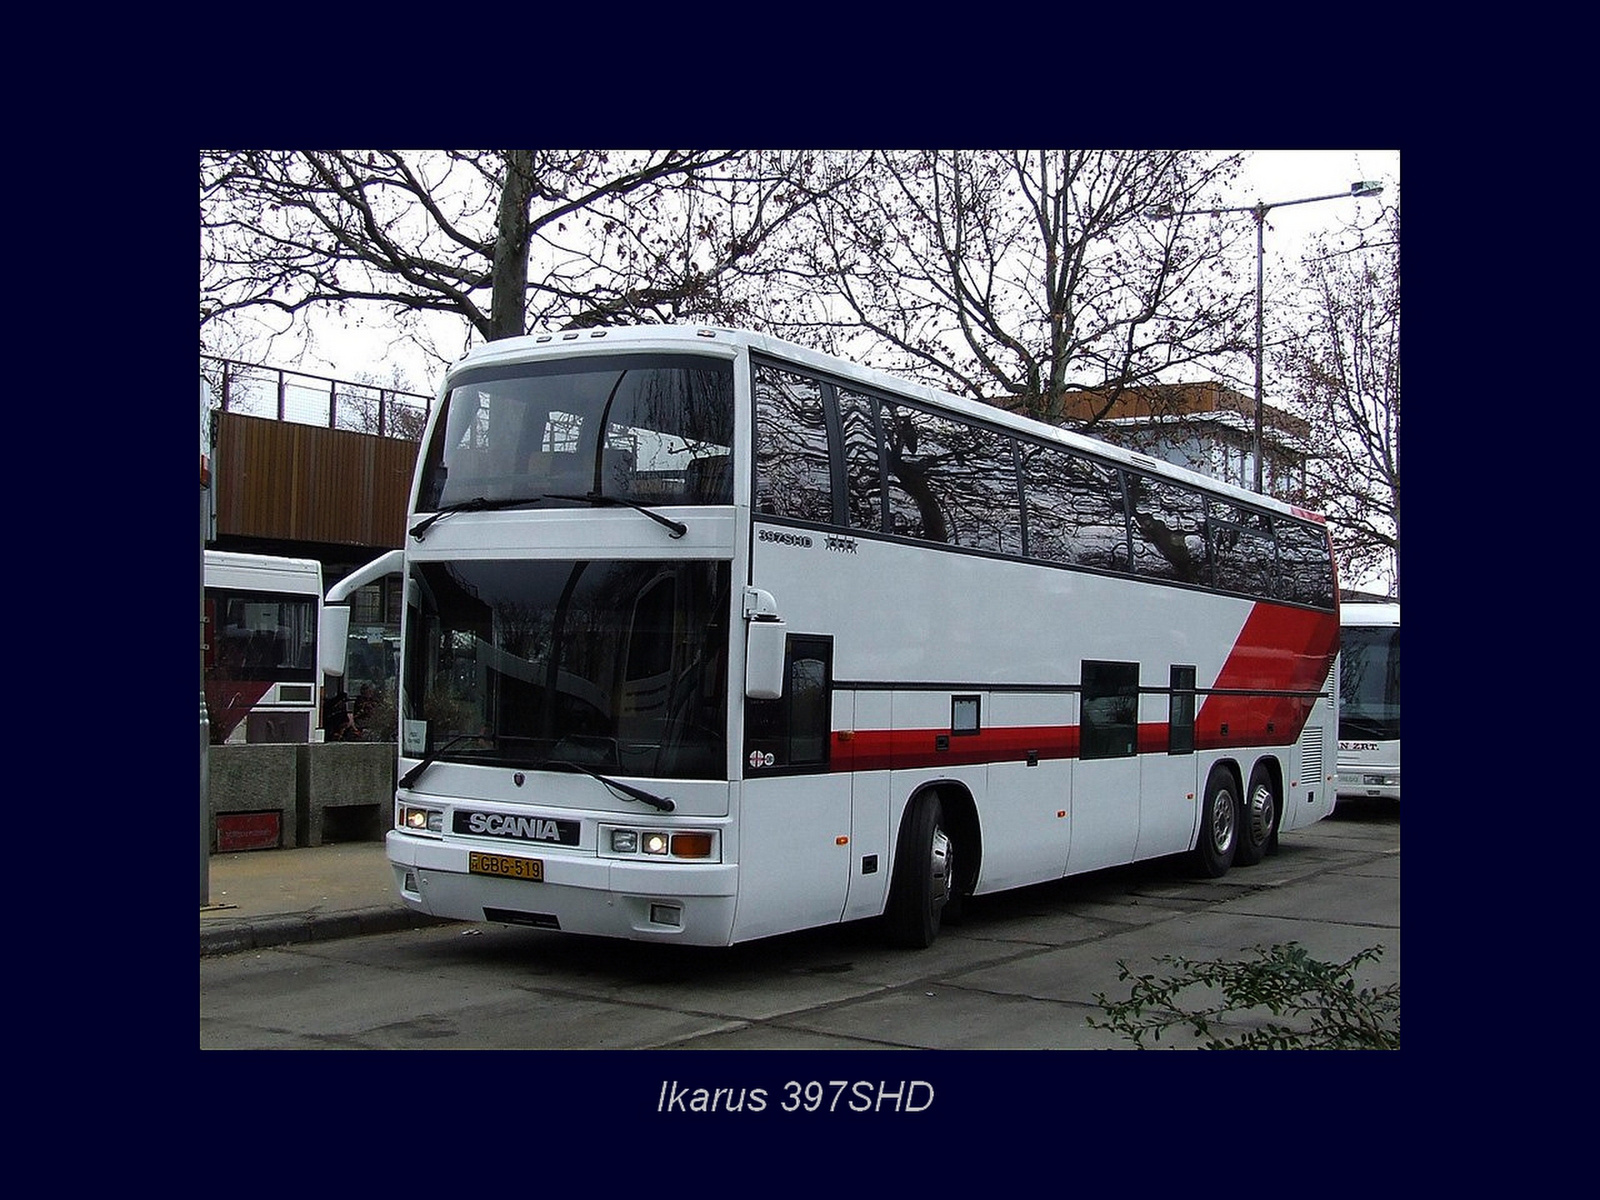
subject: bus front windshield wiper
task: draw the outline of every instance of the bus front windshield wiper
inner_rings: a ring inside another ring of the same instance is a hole
[[[596,492],[591,492],[584,494],[549,494],[546,498],[550,499],[589,503],[598,506],[620,506],[632,508],[667,528],[674,539],[683,537],[687,532],[687,526],[661,514],[645,504],[635,501],[606,495]]]
[[[438,760],[443,753],[461,741],[485,739],[483,734],[464,733],[449,738],[423,757],[419,762],[398,779],[397,788],[409,788],[432,765]]]
[[[434,523],[454,513],[499,510],[540,503],[545,500],[560,500],[592,504],[598,506],[625,506],[637,510],[668,529],[675,540],[687,534],[687,526],[658,513],[648,506],[642,503],[592,492],[584,494],[550,494],[527,497],[494,499],[481,496],[444,506],[409,529],[410,536],[420,541]]]
[[[477,497],[443,506],[428,517],[410,528],[409,532],[412,537],[420,541],[428,529],[436,522],[454,513],[499,510],[542,502],[547,497],[541,496],[491,499],[483,496]]]
[[[550,759],[539,764],[537,769],[545,769],[586,775],[600,782],[615,793],[649,805],[665,812],[675,811],[675,804],[672,800],[608,777],[590,768],[568,760]]]

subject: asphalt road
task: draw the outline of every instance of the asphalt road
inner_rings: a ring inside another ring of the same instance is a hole
[[[1021,1050],[1133,1048],[1129,1039],[1089,1021],[1106,1016],[1096,996],[1122,1000],[1130,989],[1117,970],[1159,971],[1163,955],[1199,960],[1249,958],[1255,948],[1296,941],[1321,962],[1341,962],[1364,949],[1380,948],[1380,958],[1359,968],[1355,982],[1373,988],[1400,979],[1400,829],[1398,805],[1354,802],[1315,826],[1283,836],[1280,853],[1216,880],[1192,879],[1173,861],[1137,865],[975,900],[967,917],[923,952],[889,948],[870,922],[818,930],[722,949],[636,944],[501,926],[452,924],[201,958],[199,1040],[201,1049],[876,1050]],[[1161,1039],[1162,1048],[1193,1046],[1181,1031]]]

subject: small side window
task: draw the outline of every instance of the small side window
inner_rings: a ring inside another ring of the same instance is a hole
[[[974,736],[981,733],[981,697],[977,695],[957,695],[952,698],[951,734],[959,736]]]
[[[1169,738],[1169,755],[1193,754],[1196,704],[1195,683],[1197,669],[1193,666],[1175,666],[1170,667],[1169,716],[1168,724]]]
[[[1134,756],[1137,752],[1138,715],[1138,663],[1084,661],[1082,665],[1082,711],[1080,737],[1080,757],[1084,760]]]
[[[825,771],[829,764],[831,733],[831,639],[791,634],[787,644],[784,693],[776,700],[746,700],[746,779],[770,773]]]

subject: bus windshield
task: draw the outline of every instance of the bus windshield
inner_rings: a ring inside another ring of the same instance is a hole
[[[586,357],[547,363],[492,364],[467,371],[453,380],[424,457],[417,512],[434,512],[453,505],[520,500],[580,504],[597,497],[651,505],[732,503],[732,485],[733,373],[730,361],[687,354]]]
[[[414,564],[416,604],[408,623],[405,753],[437,755],[439,760],[534,768],[552,761],[631,775],[664,778],[726,778],[727,663],[730,566],[725,562],[575,561],[519,560]]]
[[[1400,670],[1399,631],[1397,627],[1345,626],[1341,632],[1341,671],[1339,737],[1348,740],[1394,740],[1400,737]]]

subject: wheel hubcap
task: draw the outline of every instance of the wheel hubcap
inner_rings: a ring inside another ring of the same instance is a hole
[[[1232,843],[1235,832],[1235,806],[1232,800],[1231,793],[1224,791],[1218,794],[1214,809],[1211,830],[1214,849],[1220,854],[1226,852]]]
[[[1258,844],[1266,842],[1271,833],[1275,815],[1275,802],[1271,788],[1263,784],[1258,786],[1252,794],[1249,807],[1250,834],[1252,841]]]
[[[936,827],[931,840],[931,880],[930,899],[935,907],[942,905],[949,896],[953,865],[952,844],[949,838],[941,828]]]

